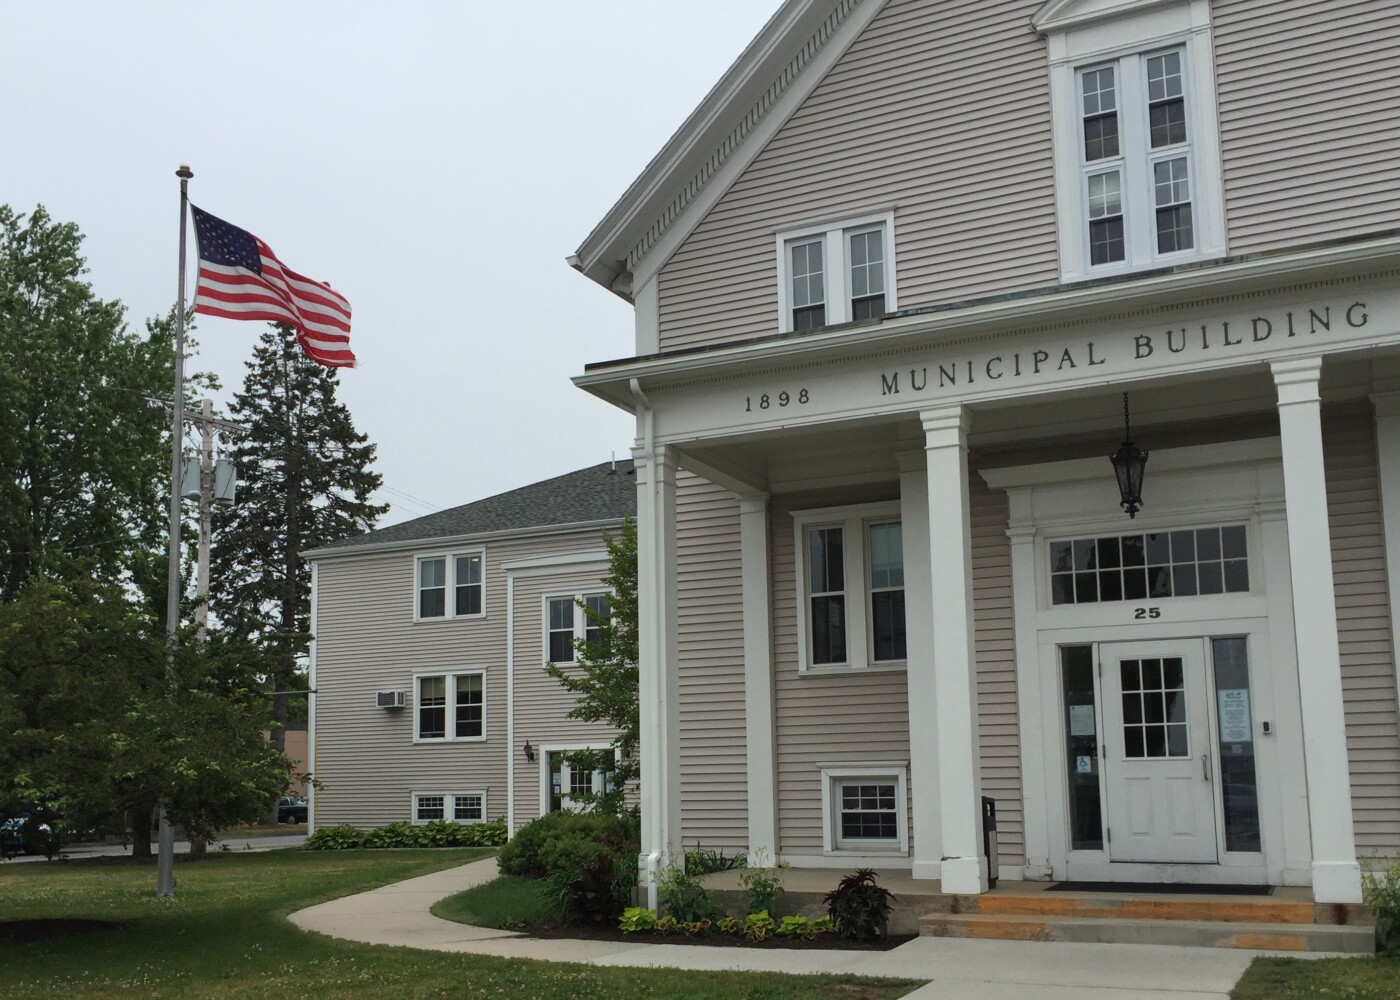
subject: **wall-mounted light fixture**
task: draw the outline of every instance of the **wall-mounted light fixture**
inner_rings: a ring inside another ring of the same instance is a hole
[[[1132,519],[1135,515],[1143,505],[1141,493],[1148,454],[1139,450],[1132,440],[1128,396],[1126,391],[1123,395],[1125,427],[1125,440],[1116,453],[1110,456],[1115,472],[1121,496],[1120,504]]]
[[[529,762],[533,762],[537,760],[536,749],[530,743],[527,739],[522,749],[525,759]]]

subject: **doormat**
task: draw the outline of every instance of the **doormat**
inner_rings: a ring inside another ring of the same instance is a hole
[[[1231,884],[1115,882],[1070,881],[1053,883],[1045,891],[1156,894],[1245,895],[1271,895],[1274,887],[1265,885]]]

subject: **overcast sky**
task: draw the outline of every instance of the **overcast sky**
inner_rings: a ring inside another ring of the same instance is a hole
[[[6,4],[1,86],[0,201],[24,212],[42,203],[56,219],[79,224],[94,290],[124,303],[134,327],[170,308],[176,298],[179,163],[190,163],[192,202],[265,240],[288,266],[331,284],[353,303],[352,345],[361,367],[342,374],[341,396],[377,448],[391,523],[470,501],[627,453],[635,433],[631,418],[570,385],[585,363],[633,354],[631,307],[563,263],[779,5],[779,0],[709,0],[699,8],[663,0],[547,0],[500,3],[92,3]],[[228,388],[239,387],[261,324],[199,317],[196,367],[213,371]]]

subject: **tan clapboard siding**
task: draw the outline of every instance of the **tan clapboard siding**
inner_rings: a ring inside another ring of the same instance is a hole
[[[1352,236],[1400,227],[1400,186],[1395,183],[1395,164],[1400,158],[1400,26],[1393,0],[1276,0],[1215,0],[1212,7],[1216,45],[1217,88],[1229,243],[1233,254],[1251,253],[1295,242]]]
[[[999,862],[1006,866],[1019,866],[1025,863],[1023,807],[1020,766],[1019,726],[1010,543],[1007,535],[1009,503],[1006,493],[991,490],[975,472],[969,476],[975,644],[980,735],[982,795],[994,798],[997,806]]]
[[[540,815],[542,786],[546,756],[541,752],[534,763],[526,761],[521,748],[528,739],[535,748],[555,744],[610,744],[617,733],[613,727],[566,718],[576,701],[546,670],[544,597],[596,593],[603,589],[600,573],[573,570],[541,576],[516,576],[514,589],[515,749],[515,822],[517,828]],[[595,537],[596,547],[601,549],[601,538]],[[575,607],[575,615],[582,616],[583,610]]]
[[[1395,659],[1389,609],[1374,425],[1366,404],[1350,404],[1324,409],[1324,446],[1347,736],[1357,850],[1364,857],[1374,852],[1393,857],[1400,852],[1400,721],[1397,701]]]
[[[823,847],[820,764],[842,765],[909,761],[907,681],[904,671],[871,671],[858,674],[798,675],[796,597],[793,510],[896,499],[897,485],[891,485],[850,488],[774,498],[770,513],[777,762],[779,849],[784,854],[821,855]]]
[[[747,797],[742,605],[738,503],[733,493],[688,473],[678,476],[677,515],[677,574],[678,600],[682,836],[687,846],[697,843],[710,848],[736,850],[747,846]]]
[[[663,351],[762,336],[778,332],[775,233],[779,229],[894,207],[899,304],[902,309],[1050,284],[1058,277],[1048,83],[1043,43],[1028,27],[1039,0],[968,0],[933,4],[916,0],[891,0],[667,263],[659,277],[660,343]]]
[[[414,623],[414,552],[345,557],[320,561],[318,583],[316,776],[324,786],[316,792],[317,826],[348,823],[364,828],[410,819],[410,794],[414,791],[487,791],[487,818],[503,817],[506,812],[506,642],[506,578],[502,565],[515,560],[602,548],[597,531],[571,535],[492,543],[486,547],[486,617]],[[413,743],[413,672],[483,667],[486,672],[486,738],[484,742]],[[399,711],[375,708],[374,695],[379,690],[407,691],[408,707]],[[422,552],[443,551],[429,544]]]

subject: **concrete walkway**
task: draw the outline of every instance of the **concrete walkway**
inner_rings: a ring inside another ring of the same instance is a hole
[[[657,943],[541,939],[442,920],[428,912],[435,901],[496,877],[496,860],[491,858],[310,907],[292,914],[291,920],[302,929],[360,942],[482,955],[610,966],[759,971],[799,974],[838,973],[928,981],[907,996],[924,1000],[1160,1000],[1224,1000],[1254,957],[1264,952],[1152,946],[1019,942],[920,938],[885,953],[828,949],[770,950]]]

